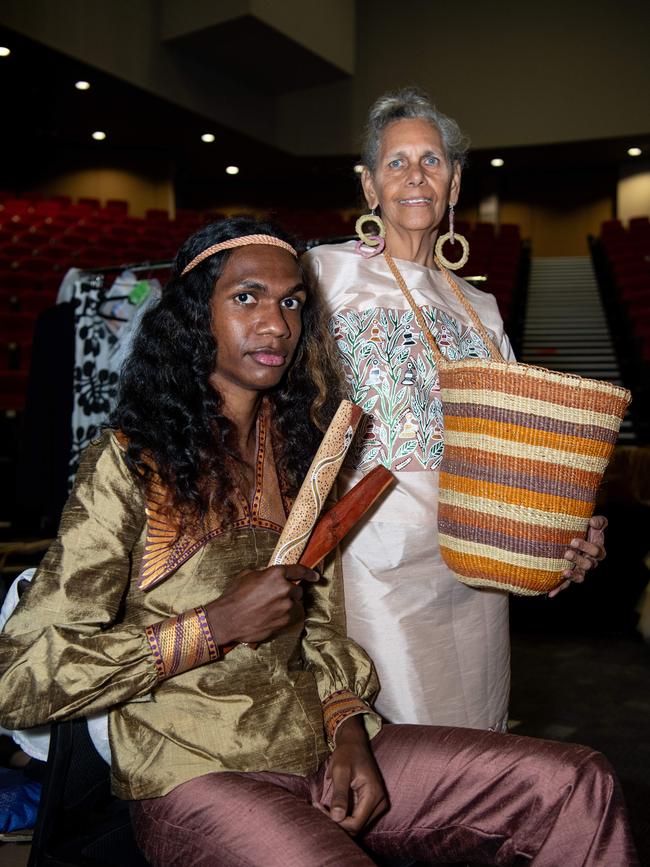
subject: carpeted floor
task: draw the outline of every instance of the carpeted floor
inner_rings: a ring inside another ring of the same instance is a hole
[[[603,752],[610,760],[618,773],[624,792],[642,865],[650,867],[650,646],[630,632],[623,635],[602,637],[555,635],[515,632],[513,636],[512,657],[513,681],[511,703],[512,730],[516,733],[589,745]]]

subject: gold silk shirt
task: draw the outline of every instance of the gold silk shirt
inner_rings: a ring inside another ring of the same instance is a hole
[[[236,520],[224,528],[215,522],[200,539],[168,541],[156,520],[155,509],[125,463],[123,447],[114,432],[106,431],[85,452],[57,536],[0,637],[0,723],[13,730],[108,709],[113,789],[123,799],[141,799],[162,796],[181,783],[213,771],[276,771],[305,775],[316,770],[329,753],[323,714],[338,721],[351,713],[361,713],[370,736],[377,732],[381,722],[368,706],[378,689],[372,662],[345,634],[343,589],[337,559],[329,560],[321,580],[305,594],[306,624],[289,627],[254,650],[240,645],[223,658],[160,681],[145,632],[147,626],[213,600],[233,584],[241,572],[266,567],[286,516],[272,454],[259,435],[256,489],[251,505],[242,500]]]

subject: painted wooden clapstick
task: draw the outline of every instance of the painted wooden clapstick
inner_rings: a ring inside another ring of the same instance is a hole
[[[320,513],[340,469],[362,415],[361,409],[350,401],[344,400],[340,405],[325,434],[299,491],[268,566],[279,565],[287,565],[298,563],[319,517]]]

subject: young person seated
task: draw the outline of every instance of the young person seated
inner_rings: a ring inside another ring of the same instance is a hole
[[[157,306],[146,315],[123,375],[121,398],[111,425],[86,451],[56,539],[0,638],[0,723],[12,729],[108,710],[114,792],[130,802],[136,838],[151,865],[362,866],[387,856],[427,860],[480,860],[488,863],[612,867],[637,863],[617,780],[604,757],[588,748],[470,730],[382,724],[371,705],[378,686],[371,660],[345,634],[344,602],[337,558],[331,557],[321,575],[300,565],[266,568],[291,503],[339,400],[338,372],[320,301],[305,279],[293,247],[274,227],[243,218],[211,225],[192,236],[179,251],[173,276]]]

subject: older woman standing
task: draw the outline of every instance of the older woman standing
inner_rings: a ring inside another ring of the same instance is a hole
[[[372,419],[346,480],[350,486],[374,463],[381,462],[398,475],[398,483],[344,548],[343,557],[348,631],[374,659],[382,685],[377,708],[389,721],[505,729],[509,694],[508,600],[505,592],[472,588],[457,581],[440,556],[437,528],[438,471],[444,444],[443,419],[435,360],[384,257],[354,242],[313,248],[306,261],[330,303],[331,321],[355,400]],[[491,355],[433,258],[440,226],[448,211],[452,222],[467,144],[456,122],[437,111],[422,91],[408,89],[382,96],[371,109],[366,136],[362,183],[372,220],[377,209],[385,228],[385,243],[443,353],[451,359]],[[455,278],[506,360],[513,356],[494,297]],[[574,567],[565,575],[579,581],[602,556],[602,518],[593,518],[588,541],[581,541],[566,555]]]

